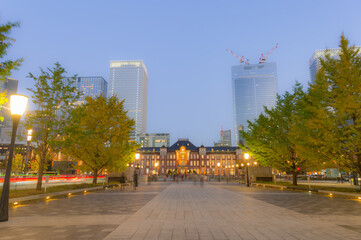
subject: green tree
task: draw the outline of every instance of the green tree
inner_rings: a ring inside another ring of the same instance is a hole
[[[9,37],[10,32],[14,28],[19,27],[19,23],[14,23],[8,22],[8,23],[1,25],[0,26],[0,84],[4,84],[2,83],[7,79],[5,78],[10,76],[12,72],[12,70],[16,70],[21,64],[23,60],[22,59],[12,60],[5,60],[4,58],[7,54],[8,49],[12,44],[15,40],[14,39]],[[1,92],[0,95],[0,106],[6,103],[7,102],[7,98],[6,92]],[[0,116],[0,120],[2,121],[4,117]]]
[[[97,183],[97,177],[105,168],[109,171],[123,171],[127,168],[127,164],[133,161],[136,150],[139,146],[130,138],[130,132],[134,130],[135,121],[131,119],[127,116],[127,111],[124,110],[124,100],[121,101],[115,96],[108,98],[101,95],[95,98],[85,96],[85,103],[74,108],[70,111],[68,120],[64,131],[63,152],[75,160],[83,162],[83,170],[91,171],[94,177],[92,182]]]
[[[57,144],[66,120],[67,111],[72,108],[79,97],[79,94],[75,86],[73,88],[76,76],[70,78],[63,76],[66,72],[58,62],[53,68],[47,68],[47,72],[40,68],[41,73],[38,77],[29,72],[29,77],[35,81],[35,87],[31,89],[27,89],[32,93],[32,102],[36,105],[36,110],[27,114],[26,119],[27,123],[27,127],[33,129],[33,140],[36,144],[35,154],[39,156],[39,160],[38,179],[36,189],[41,191],[43,173],[48,162],[51,161],[51,151],[56,152],[59,150]]]
[[[14,155],[12,166],[12,171],[15,172],[22,172],[23,168],[23,163],[24,165],[23,159],[23,155],[18,153]]]
[[[325,58],[320,58],[321,68],[316,76],[315,84],[311,85],[307,96],[308,106],[305,116],[308,123],[306,128],[310,140],[317,149],[314,153],[314,157],[332,161],[336,164],[339,168],[356,172],[361,176],[361,73],[361,56],[359,50],[353,46],[349,46],[349,41],[342,34],[339,47],[340,45],[341,50],[338,57],[333,59],[327,51]]]
[[[251,122],[249,120],[249,131],[240,131],[241,135],[245,140],[247,147],[241,146],[242,149],[250,152],[254,159],[258,161],[265,166],[270,166],[279,170],[292,174],[293,178],[293,185],[297,185],[297,176],[299,172],[310,168],[313,165],[309,161],[298,153],[298,140],[293,131],[298,120],[297,116],[299,111],[300,111],[298,102],[303,98],[305,94],[300,84],[296,84],[294,88],[293,93],[287,92],[283,95],[278,97],[275,107],[271,109],[265,108],[265,114],[261,114],[255,121]]]

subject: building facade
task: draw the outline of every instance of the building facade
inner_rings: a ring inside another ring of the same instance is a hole
[[[139,174],[142,175],[166,175],[170,172],[174,173],[175,171],[181,174],[193,174],[193,173],[209,175],[237,175],[240,165],[243,160],[243,156],[241,150],[237,147],[197,147],[188,140],[190,139],[178,139],[178,141],[169,147],[143,147],[138,150],[138,159],[135,158],[131,166],[138,168]]]
[[[85,99],[85,96],[89,96],[93,98],[103,94],[103,96],[107,97],[108,82],[102,77],[100,76],[92,76],[88,77],[77,77],[74,86],[83,94],[80,98],[78,102],[79,104],[84,103]]]
[[[320,57],[321,58],[325,58],[326,52],[328,52],[329,56],[332,58],[338,58],[341,52],[341,48],[333,48],[331,49],[327,49],[315,50],[309,61],[310,79],[312,84],[314,84],[317,72],[321,67]],[[361,47],[356,47],[356,50],[358,50],[360,55],[361,53]]]
[[[277,98],[277,93],[278,89],[277,82],[277,64],[272,62],[270,63],[266,63],[243,65],[233,66],[231,70],[232,74],[233,107],[235,139],[234,145],[238,145],[240,138],[238,129],[248,130],[248,121],[254,121],[260,114],[264,112],[264,107],[271,108],[275,106]]]
[[[220,132],[220,142],[213,143],[215,147],[232,146],[231,129],[227,130],[223,130],[223,128]]]
[[[142,133],[146,133],[147,129],[147,118],[148,96],[148,75],[147,70],[143,61],[141,60],[133,60],[129,61],[110,61],[110,74],[108,90],[108,96],[116,95],[120,100],[125,99],[124,106],[127,111],[130,118],[135,120],[135,132],[131,135],[134,140],[135,136]]]
[[[142,147],[164,147],[162,146],[169,147],[170,145],[170,134],[168,133],[143,133],[145,134],[141,134],[137,135],[137,142],[141,144]]]
[[[8,99],[10,95],[18,93],[17,92],[18,84],[18,80],[13,79],[9,78],[6,78],[5,81],[0,81],[0,92],[7,92],[7,97]],[[9,109],[10,105],[10,101],[9,101],[3,106],[1,106],[1,114],[4,118],[4,120],[5,121],[1,122],[1,126],[12,126],[12,119],[11,114]]]

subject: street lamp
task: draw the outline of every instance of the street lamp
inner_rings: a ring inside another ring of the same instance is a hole
[[[247,162],[246,172],[247,174],[247,187],[250,187],[249,178],[248,168],[249,166],[249,162]],[[245,152],[244,157],[247,161],[249,159],[249,155],[250,154],[246,153]]]
[[[217,165],[218,169],[218,180],[220,183],[220,172],[219,167],[220,169],[220,164],[218,161]]]
[[[8,221],[8,212],[9,196],[10,182],[10,178],[12,166],[12,160],[14,152],[16,135],[18,124],[22,115],[24,112],[28,102],[28,97],[21,95],[10,95],[10,109],[13,121],[13,125],[11,141],[10,146],[10,152],[7,164],[5,177],[0,202],[0,222]]]
[[[26,156],[25,161],[24,174],[28,173],[27,172],[27,168],[29,156],[28,157],[29,153],[29,149],[30,143],[32,139],[32,131],[34,130],[30,129],[28,130],[27,141]]]

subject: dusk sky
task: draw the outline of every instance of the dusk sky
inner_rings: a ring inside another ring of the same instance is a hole
[[[214,141],[219,141],[219,132],[223,124],[223,129],[231,129],[233,124],[231,66],[239,64],[237,59],[224,50],[228,48],[250,60],[251,63],[257,63],[261,53],[266,53],[278,42],[278,47],[269,58],[268,62],[276,62],[278,66],[278,81],[279,95],[291,89],[296,81],[306,85],[310,78],[308,62],[314,50],[337,47],[342,31],[353,45],[361,45],[361,1],[314,1],[270,1],[194,1],[151,1],[122,1],[118,0],[96,1],[20,1],[0,0],[0,24],[10,21],[21,21],[21,28],[14,30],[11,35],[16,40],[5,59],[24,58],[24,64],[11,77],[19,80],[19,93],[29,95],[27,88],[33,86],[33,81],[27,77],[29,72],[39,74],[39,68],[51,67],[57,60],[68,71],[68,75],[89,76],[103,76],[108,82],[110,60],[144,60],[149,73],[148,124],[148,133],[165,132],[171,134],[171,145],[179,138],[188,138],[196,145],[212,146]]]

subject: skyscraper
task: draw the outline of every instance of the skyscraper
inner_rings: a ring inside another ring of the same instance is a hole
[[[318,71],[321,67],[320,58],[325,58],[326,52],[328,50],[328,52],[331,58],[336,58],[340,55],[341,51],[341,48],[334,48],[330,49],[315,50],[314,54],[311,57],[309,61],[310,77],[312,85],[315,81],[316,75]],[[356,47],[356,50],[358,50],[360,55],[361,53],[361,47]]]
[[[169,147],[170,143],[170,134],[168,133],[145,133],[137,135],[137,142],[141,144],[141,147],[163,147],[161,146]]]
[[[220,134],[220,142],[216,142],[215,141],[214,146],[217,147],[232,146],[231,131],[231,129],[227,130],[225,130],[221,129]]]
[[[85,100],[85,96],[89,96],[93,98],[102,94],[106,97],[107,97],[107,92],[108,84],[106,80],[102,77],[98,76],[92,76],[90,77],[77,77],[75,82],[74,84],[77,89],[83,94],[80,98],[78,102],[82,104]]]
[[[110,61],[110,74],[108,92],[108,96],[116,95],[120,100],[125,99],[124,106],[127,111],[129,117],[135,120],[135,130],[132,136],[134,140],[136,135],[147,132],[147,117],[148,95],[148,75],[147,70],[142,60],[131,60],[127,61]]]
[[[18,84],[18,80],[13,79],[9,78],[6,78],[5,81],[0,81],[0,92],[5,92],[6,90],[7,94],[6,95],[8,99],[10,95],[18,93],[17,92]],[[4,118],[4,121],[0,124],[3,126],[8,126],[12,125],[12,119],[11,114],[9,109],[10,105],[10,101],[8,101],[1,109],[1,113]]]
[[[277,68],[276,63],[261,63],[259,64],[255,64],[232,66],[231,70],[232,74],[233,102],[234,127],[235,145],[238,145],[240,138],[238,129],[248,130],[248,120],[252,121],[256,119],[260,114],[264,112],[264,105],[268,108],[274,107],[277,99]]]

